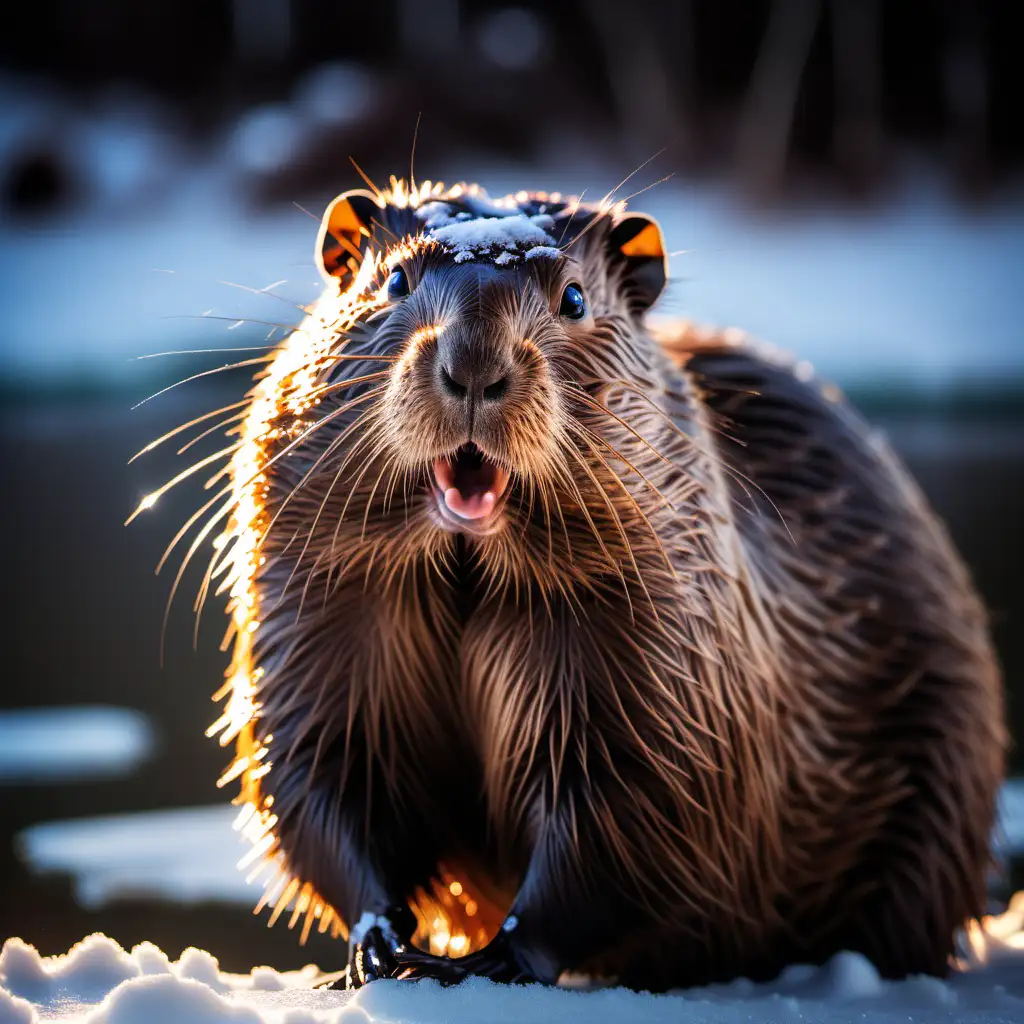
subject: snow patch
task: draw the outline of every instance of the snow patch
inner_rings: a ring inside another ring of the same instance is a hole
[[[84,1020],[90,1024],[181,1024],[186,1021],[193,1024],[260,1024],[264,1019],[255,1008],[230,1002],[205,985],[197,981],[164,975],[138,979],[133,983],[119,986],[105,999],[96,1010],[87,1014]]]
[[[530,260],[540,258],[558,258],[563,255],[561,250],[552,246],[537,246],[525,252],[525,259]]]
[[[416,208],[415,213],[416,218],[423,223],[424,227],[428,230],[445,226],[455,221],[450,204],[440,201],[429,201]],[[463,219],[470,219],[467,213]]]
[[[989,1024],[1024,1019],[1024,895],[1017,896],[1004,916],[988,920],[986,930],[972,937],[973,966],[945,978],[913,977],[901,982],[887,982],[861,953],[840,953],[823,966],[792,965],[770,984],[754,984],[747,979],[662,995],[636,993],[617,988],[502,986],[477,978],[447,989],[434,982],[378,981],[355,993],[316,987],[330,979],[311,966],[297,972],[279,973],[268,967],[256,967],[248,976],[221,972],[217,960],[207,952],[190,947],[174,962],[152,944],[144,943],[127,952],[105,935],[88,936],[65,955],[45,958],[23,941],[11,938],[0,953],[0,1024],[44,1024],[58,1020],[79,1024],[437,1024],[468,1021],[478,1024],[523,1024],[559,1021],[568,1024],[618,1024],[622,1022],[735,1024],[757,1020],[845,1024],[912,1020],[916,1024]]]
[[[491,258],[496,262],[499,257],[504,257],[505,264],[518,257],[520,249],[543,247],[553,247],[554,241],[542,225],[550,225],[552,219],[544,214],[529,217],[521,213],[509,216],[485,217],[460,222],[453,221],[438,227],[430,227],[428,233],[453,254],[456,262],[464,262],[471,259]],[[437,212],[433,211],[429,215],[431,223],[438,222]],[[425,206],[438,206],[443,204],[430,203]]]
[[[28,1001],[12,995],[0,987],[0,1021],[4,1024],[37,1024],[39,1017],[35,1009]]]

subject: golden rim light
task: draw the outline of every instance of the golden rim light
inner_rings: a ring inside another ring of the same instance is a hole
[[[384,304],[378,292],[369,290],[379,271],[413,254],[429,237],[405,238],[382,253],[368,247],[352,284],[341,293],[329,287],[308,310],[301,324],[279,345],[247,397],[248,407],[234,431],[236,441],[216,456],[206,458],[143,498],[129,522],[184,478],[230,453],[230,463],[213,478],[229,477],[227,505],[202,530],[191,547],[194,552],[226,514],[226,527],[212,541],[215,552],[201,587],[204,593],[215,579],[223,577],[215,593],[228,595],[229,626],[221,649],[234,645],[224,684],[212,698],[224,702],[221,714],[205,733],[224,746],[234,743],[236,756],[217,783],[222,787],[238,779],[241,789],[233,802],[240,807],[234,826],[252,846],[239,863],[251,882],[262,877],[265,890],[254,911],[272,907],[268,925],[273,925],[290,907],[289,928],[302,921],[300,942],[305,942],[312,928],[347,938],[348,925],[310,883],[293,877],[280,850],[272,796],[263,792],[260,780],[272,769],[267,747],[256,738],[255,722],[259,716],[258,683],[263,671],[254,661],[254,638],[262,620],[256,576],[264,559],[261,550],[269,524],[266,503],[269,493],[268,471],[274,445],[297,443],[312,425],[304,416],[318,403],[324,376],[345,346],[347,331],[364,316]],[[435,954],[463,955],[485,943],[493,925],[461,881],[442,873],[431,892],[418,892],[412,906],[420,925],[414,939]],[[415,187],[392,177],[388,191],[378,194],[379,203],[402,207],[483,192],[476,186],[425,182]],[[492,202],[511,206],[528,197],[523,193]]]

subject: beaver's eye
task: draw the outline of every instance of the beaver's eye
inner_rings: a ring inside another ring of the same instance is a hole
[[[407,296],[410,292],[408,279],[405,270],[399,266],[394,269],[388,279],[387,284],[387,293],[389,301],[396,301]]]
[[[576,284],[569,284],[563,292],[559,309],[559,315],[573,320],[583,319],[586,313],[586,305],[582,289]]]

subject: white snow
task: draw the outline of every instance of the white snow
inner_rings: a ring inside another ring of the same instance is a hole
[[[415,211],[416,218],[421,221],[426,229],[438,228],[453,223],[458,219],[466,220],[472,218],[468,212],[464,212],[458,217],[453,217],[452,207],[449,203],[437,200],[424,203],[417,207]]]
[[[448,990],[432,982],[377,982],[356,993],[314,987],[329,978],[310,965],[298,972],[279,973],[268,967],[256,967],[247,975],[223,973],[213,955],[190,947],[174,962],[153,944],[143,943],[127,952],[105,935],[88,936],[63,956],[45,957],[19,939],[9,939],[0,953],[0,1024],[44,1024],[55,1020],[80,1024],[396,1024],[447,1024],[466,1021],[476,1024],[523,1024],[553,1021],[581,1024],[617,1024],[621,1022],[738,1024],[745,1021],[809,1022],[969,1022],[992,1024],[1024,1018],[1024,897],[1019,897],[1006,914],[993,920],[975,945],[975,965],[944,979],[917,977],[897,983],[882,981],[873,966],[860,954],[841,953],[822,967],[792,966],[772,983],[757,986],[747,980],[656,996],[611,987],[586,989],[578,983],[557,988],[499,986],[478,978]]]
[[[504,265],[518,258],[519,251],[528,247],[534,253],[541,248],[557,256],[562,255],[554,246],[554,240],[544,228],[551,225],[551,217],[542,214],[529,217],[522,213],[509,216],[480,218],[461,221],[451,221],[428,229],[428,233],[454,255],[455,262],[464,262],[468,260],[489,258]],[[432,226],[441,220],[438,211],[430,210],[426,222]],[[428,203],[428,207],[440,207],[441,203]]]
[[[527,260],[542,258],[559,258],[563,253],[558,248],[550,246],[536,246],[527,251],[523,257]]]
[[[153,730],[146,716],[137,711],[118,707],[81,706],[77,707],[0,710],[0,785],[52,782],[68,779],[114,777],[130,772],[148,756],[154,744]]]

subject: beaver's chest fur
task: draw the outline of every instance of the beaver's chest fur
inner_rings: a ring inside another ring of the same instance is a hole
[[[981,909],[992,796],[1000,772],[1002,739],[998,683],[979,608],[942,532],[889,454],[854,416],[783,366],[727,347],[693,357],[688,372],[710,396],[702,412],[710,454],[689,461],[685,499],[647,513],[670,557],[651,546],[640,553],[636,575],[596,574],[584,588],[544,593],[529,581],[495,580],[472,542],[456,537],[442,551],[405,566],[401,585],[361,577],[350,587],[315,577],[310,589],[333,588],[300,613],[286,595],[279,610],[309,647],[304,660],[271,675],[263,691],[262,728],[276,754],[266,790],[275,795],[281,841],[291,866],[352,919],[382,881],[358,859],[344,870],[325,859],[322,824],[342,797],[360,811],[353,820],[396,876],[403,895],[435,891],[438,876],[457,882],[480,908],[476,922],[450,906],[452,930],[496,923],[510,905],[525,949],[517,961],[543,978],[558,968],[610,973],[635,985],[660,987],[735,975],[769,976],[792,960],[821,959],[842,948],[862,949],[888,974],[943,970],[956,924]],[[553,557],[569,565],[586,530],[583,518],[564,510],[568,522]],[[757,374],[758,391],[733,386]]]

